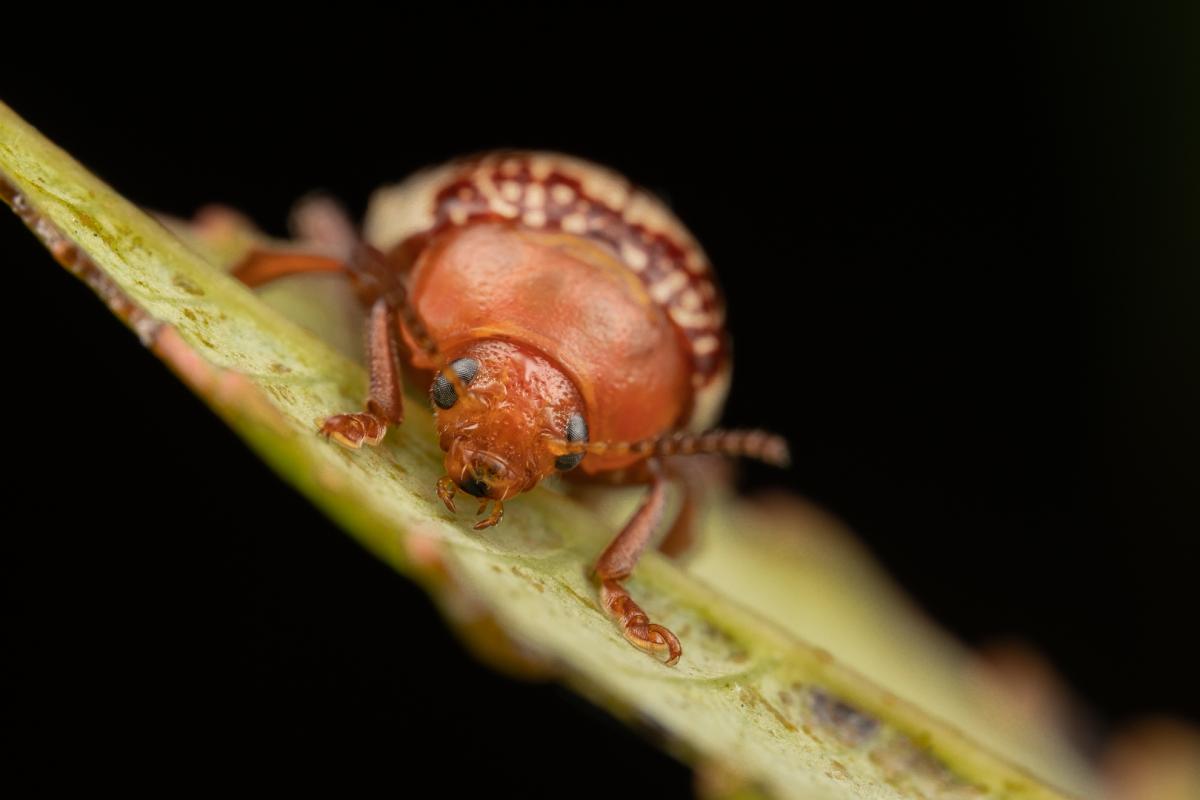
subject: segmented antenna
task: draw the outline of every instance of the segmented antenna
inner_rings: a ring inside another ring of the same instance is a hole
[[[555,451],[564,454],[580,452],[599,455],[624,455],[665,456],[707,454],[718,454],[755,459],[778,467],[785,467],[791,462],[787,442],[783,437],[760,430],[725,430],[715,429],[699,433],[675,432],[659,437],[633,442],[600,442],[572,444],[563,440],[555,440]]]

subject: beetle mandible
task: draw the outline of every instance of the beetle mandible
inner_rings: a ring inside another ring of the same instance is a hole
[[[293,227],[310,248],[252,250],[233,271],[249,287],[297,273],[336,272],[348,276],[365,307],[370,392],[364,409],[326,418],[319,433],[349,448],[378,444],[403,418],[402,363],[427,372],[446,472],[437,484],[437,494],[452,512],[459,490],[493,506],[476,530],[499,524],[507,500],[553,474],[649,486],[641,505],[593,566],[603,606],[634,645],[676,664],[682,648],[675,634],[650,620],[623,586],[664,514],[668,482],[683,475],[674,466],[680,457],[705,452],[750,457],[781,465],[789,458],[784,440],[762,432],[712,430],[729,388],[731,358],[722,296],[705,252],[665,204],[609,169],[564,154],[507,150],[476,155],[419,173],[373,200],[362,235],[331,200],[314,198],[296,208]],[[685,505],[667,540],[687,540],[691,523],[689,482],[682,479]]]

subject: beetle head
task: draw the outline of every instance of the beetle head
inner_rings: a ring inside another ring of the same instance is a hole
[[[460,491],[484,500],[502,501],[536,486],[542,479],[562,468],[564,463],[549,443],[564,439],[569,427],[583,425],[582,400],[573,383],[544,356],[520,345],[500,340],[484,340],[471,343],[457,353],[450,365],[467,395],[462,397],[445,375],[436,375],[431,390],[447,476],[438,487],[448,505],[453,506],[444,494]]]

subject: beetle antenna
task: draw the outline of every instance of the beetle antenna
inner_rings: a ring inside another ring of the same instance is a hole
[[[563,454],[582,452],[599,455],[620,455],[631,454],[651,456],[664,456],[710,454],[718,454],[755,459],[778,467],[786,467],[790,462],[790,455],[787,443],[783,437],[760,430],[730,430],[715,429],[699,433],[678,431],[654,438],[633,442],[598,442],[573,444],[562,440],[557,443]]]

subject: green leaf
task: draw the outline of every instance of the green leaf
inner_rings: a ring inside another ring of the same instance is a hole
[[[556,675],[617,715],[665,732],[672,751],[700,768],[708,794],[820,798],[1064,798],[1047,780],[1092,795],[1089,776],[1053,733],[999,721],[968,678],[970,657],[917,616],[829,521],[798,505],[761,505],[717,497],[701,549],[686,570],[653,553],[645,557],[629,583],[634,595],[653,617],[679,634],[686,648],[680,665],[671,669],[629,646],[598,604],[587,570],[633,497],[624,491],[585,504],[547,486],[512,502],[502,527],[481,535],[440,507],[432,488],[443,470],[430,416],[415,397],[404,425],[377,448],[349,452],[314,435],[319,421],[332,412],[356,409],[365,393],[365,375],[353,358],[354,313],[343,291],[328,283],[284,286],[257,297],[217,267],[236,255],[236,243],[180,228],[182,238],[110,189],[0,103],[0,193],[62,264],[91,286],[120,318],[276,470],[380,558],[436,595],[448,618],[481,656],[510,671]]]

